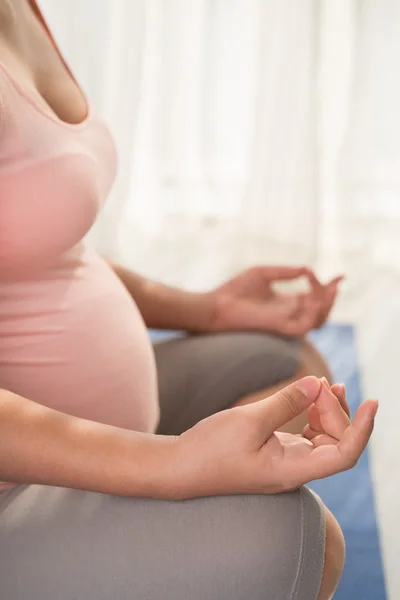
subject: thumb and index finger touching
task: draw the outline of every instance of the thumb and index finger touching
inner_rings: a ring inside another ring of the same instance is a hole
[[[345,277],[342,275],[337,276],[324,286],[317,277],[312,269],[306,266],[295,266],[277,265],[275,266],[259,266],[258,269],[263,276],[270,281],[283,281],[296,279],[305,276],[308,280],[311,287],[315,292],[317,291],[321,294],[325,287],[332,288],[336,287]]]
[[[305,482],[318,478],[325,477],[354,466],[364,450],[372,433],[375,417],[379,403],[375,400],[367,400],[361,404],[357,410],[352,424],[349,420],[348,428],[343,429],[337,444],[322,446],[315,449],[306,463],[299,465],[299,476]],[[317,401],[325,387],[321,380],[310,375],[284,388],[272,396],[247,407],[256,414],[263,426],[263,434],[266,442],[272,434],[288,422],[305,411]],[[340,410],[345,414],[343,408],[339,406]]]
[[[318,378],[311,376],[302,379],[284,388],[272,396],[251,405],[251,409],[265,426],[264,430],[266,439],[282,426],[301,414],[311,406],[317,399],[321,391],[322,383]]]

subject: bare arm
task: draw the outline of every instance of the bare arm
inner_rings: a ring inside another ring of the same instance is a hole
[[[361,404],[351,422],[332,388],[313,377],[306,377],[262,401],[220,412],[200,422],[177,438],[143,434],[98,424],[62,414],[4,391],[0,391],[0,480],[70,487],[119,495],[177,500],[205,496],[233,494],[269,494],[295,489],[303,484],[354,467],[371,435],[378,405],[376,401],[367,401]],[[311,407],[315,416],[309,422],[318,421],[318,431],[313,427],[304,430],[303,436],[275,433],[279,428]],[[336,394],[346,393],[339,387]]]
[[[0,391],[0,480],[21,483],[34,483],[82,489],[113,494],[143,497],[168,498],[173,494],[172,473],[167,471],[172,463],[169,459],[175,445],[175,437],[138,433],[73,417],[45,407],[5,391]]]
[[[215,307],[215,299],[211,293],[201,293],[189,292],[147,279],[135,273],[124,267],[109,263],[136,302],[147,326],[151,328],[184,330],[195,333],[199,333],[208,331],[214,315]]]

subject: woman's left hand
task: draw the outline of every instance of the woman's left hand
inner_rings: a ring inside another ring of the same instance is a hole
[[[336,277],[326,285],[322,285],[313,272],[305,267],[266,267],[260,266],[248,269],[228,281],[213,292],[216,308],[210,330],[219,332],[226,331],[252,331],[269,332],[290,337],[301,336],[324,324],[329,315],[337,295],[338,286],[343,276]],[[286,294],[276,292],[271,285],[276,281],[293,280],[303,276],[309,280],[310,291],[306,293],[296,293]]]
[[[306,377],[284,388],[268,398],[250,404],[221,411],[201,421],[175,439],[175,443],[167,464],[172,468],[163,470],[164,481],[163,489],[169,490],[169,498],[179,500],[203,496],[242,494],[274,494],[293,490],[316,479],[327,477],[354,467],[361,455],[371,435],[378,406],[377,401],[369,400],[359,406],[351,422],[343,385],[332,386],[313,377]],[[301,435],[279,432],[280,428],[308,409],[309,423]]]

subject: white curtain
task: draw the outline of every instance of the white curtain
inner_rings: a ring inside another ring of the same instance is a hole
[[[345,269],[354,285],[362,286],[373,272],[400,271],[400,84],[396,72],[400,46],[400,5],[397,0],[97,0],[42,0],[42,5],[68,59],[92,101],[109,122],[118,142],[120,158],[119,178],[94,237],[99,249],[147,274],[194,287],[203,287],[252,262],[309,263],[326,275]]]

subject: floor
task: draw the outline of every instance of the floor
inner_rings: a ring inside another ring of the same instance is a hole
[[[341,525],[346,542],[346,558],[344,571],[337,591],[334,600],[360,599],[365,600],[387,600],[385,580],[383,569],[380,534],[375,503],[375,487],[371,475],[370,461],[371,457],[370,449],[361,456],[355,468],[328,478],[311,482],[310,487],[316,491]],[[312,339],[329,363],[335,380],[345,382],[348,400],[353,415],[362,400],[358,350],[355,340],[355,331],[353,325],[330,323],[321,329],[312,333]]]
[[[399,391],[396,384],[396,377],[400,372],[399,342],[400,338],[400,278],[394,277],[393,273],[382,273],[374,279],[374,283],[357,292],[348,293],[339,304],[337,315],[340,321],[344,316],[351,320],[355,328],[364,397],[375,397],[379,399],[380,406],[370,447],[371,466],[376,497],[376,505],[381,538],[384,567],[389,600],[398,600],[400,596],[400,570],[399,566],[400,540],[398,505],[400,494],[400,437],[398,433],[400,414]]]

